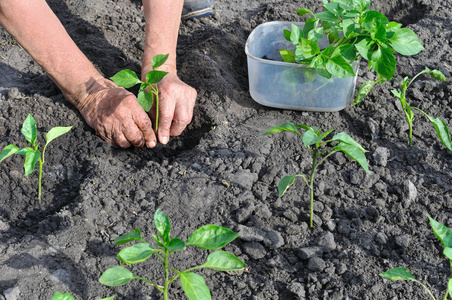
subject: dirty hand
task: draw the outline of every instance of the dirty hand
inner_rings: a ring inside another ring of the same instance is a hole
[[[164,65],[158,69],[169,73],[167,74],[158,85],[159,91],[159,118],[158,131],[157,133],[159,141],[163,144],[167,144],[170,136],[176,136],[180,135],[192,119],[194,107],[197,95],[196,90],[180,80],[177,74],[176,68],[174,67]],[[145,78],[147,73],[152,70],[152,66],[145,66],[142,71],[142,78]],[[155,120],[155,106],[153,106],[149,113],[152,119]]]
[[[94,129],[96,133],[106,141],[124,148],[132,146],[141,147],[145,145],[150,148],[156,147],[156,138],[152,128],[151,121],[145,111],[142,109],[134,95],[123,88],[119,87],[111,81],[103,78],[89,84],[85,92],[77,98],[77,107],[87,123]]]

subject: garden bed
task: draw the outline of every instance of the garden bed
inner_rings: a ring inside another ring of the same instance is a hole
[[[182,135],[155,149],[120,149],[103,142],[85,123],[76,109],[66,102],[56,86],[18,44],[0,28],[0,148],[12,143],[26,146],[19,129],[29,112],[36,119],[39,132],[46,132],[54,126],[75,126],[72,130],[48,146],[43,181],[43,205],[37,205],[37,172],[23,178],[23,157],[14,157],[0,163],[0,299],[50,299],[55,291],[70,292],[77,299],[97,299],[113,295],[120,299],[160,299],[158,291],[139,281],[113,289],[102,285],[97,281],[104,270],[119,264],[116,255],[121,246],[113,245],[114,238],[140,227],[145,239],[151,241],[154,232],[153,217],[157,207],[172,221],[172,234],[186,240],[192,231],[205,224],[217,224],[240,232],[240,237],[225,248],[246,262],[251,268],[241,273],[201,272],[211,290],[213,299],[426,299],[427,295],[420,285],[383,280],[378,274],[393,267],[408,267],[417,278],[427,284],[438,298],[444,293],[451,267],[442,254],[443,248],[432,232],[426,214],[452,228],[452,154],[440,143],[430,122],[420,115],[415,119],[413,147],[408,147],[408,129],[400,106],[389,90],[397,87],[394,82],[377,85],[363,103],[334,113],[303,112],[266,108],[255,103],[249,95],[244,45],[251,30],[261,23],[276,20],[300,21],[295,12],[300,6],[320,11],[321,0],[291,1],[236,1],[216,0],[213,17],[184,21],[181,26],[177,53],[180,78],[199,91],[192,123]],[[426,67],[444,72],[448,83],[421,76],[407,95],[412,104],[452,126],[451,43],[451,9],[447,1],[419,0],[374,0],[371,6],[417,33],[426,49],[414,57],[398,57],[397,77],[412,76]],[[97,1],[51,0],[50,5],[81,49],[103,74],[109,77],[125,67],[140,73],[144,26],[140,0]],[[314,229],[309,229],[309,193],[300,179],[282,198],[278,197],[277,184],[284,175],[308,172],[311,158],[294,134],[261,136],[268,128],[289,121],[348,133],[365,148],[372,176],[339,152],[319,168],[316,181]],[[208,252],[189,248],[174,255],[176,267],[189,267],[205,262]],[[136,275],[159,279],[159,261],[152,259],[130,268]],[[175,281],[170,299],[185,299],[180,285]],[[358,85],[373,77],[362,65]]]

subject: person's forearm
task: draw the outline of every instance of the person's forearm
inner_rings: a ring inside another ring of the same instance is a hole
[[[18,42],[43,68],[62,91],[68,100],[78,107],[82,105],[79,101],[90,85],[102,77],[100,73],[93,66],[72,40],[58,19],[44,0],[0,0],[0,23]]]
[[[152,57],[158,54],[169,54],[169,57],[165,65],[170,66],[176,71],[176,50],[178,34],[180,23],[183,4],[184,0],[143,0],[144,13],[146,21],[145,38],[145,48],[143,58],[143,66],[150,66]]]

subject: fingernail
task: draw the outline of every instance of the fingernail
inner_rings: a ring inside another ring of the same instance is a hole
[[[163,144],[167,144],[168,142],[168,137],[167,136],[163,136],[161,140],[162,145]]]
[[[148,147],[150,148],[154,148],[156,146],[156,142],[154,141],[152,141],[148,143]]]

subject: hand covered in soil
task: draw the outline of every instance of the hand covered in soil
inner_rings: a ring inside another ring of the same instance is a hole
[[[179,79],[177,72],[175,67],[164,65],[158,69],[160,70],[169,72],[158,85],[159,87],[159,110],[158,139],[163,144],[167,144],[169,140],[169,136],[176,136],[180,135],[192,119],[194,107],[197,95],[196,90]],[[147,66],[142,68],[142,78],[144,79],[147,73],[152,70],[152,66]],[[155,120],[155,105],[149,112],[152,120]]]
[[[132,146],[141,147],[145,145],[150,148],[156,147],[156,138],[152,128],[151,120],[144,110],[142,109],[134,95],[123,88],[118,87],[116,84],[109,80],[102,78],[88,84],[85,92],[77,99],[77,107],[85,120],[96,132],[100,136],[106,141],[124,148]]]

